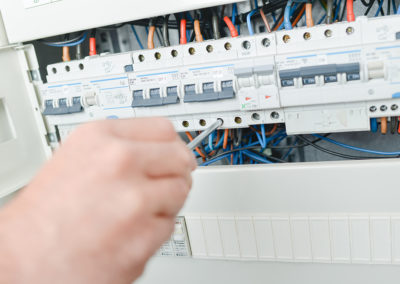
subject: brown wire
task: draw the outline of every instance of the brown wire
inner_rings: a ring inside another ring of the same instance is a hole
[[[147,46],[148,44],[148,49],[153,49],[155,48],[154,41],[154,36],[156,28],[155,26],[150,26],[149,28],[148,37],[148,41]]]
[[[306,21],[307,27],[313,27],[314,25],[313,19],[312,16],[312,7],[313,7],[312,3],[307,3],[305,4],[306,10],[305,9],[306,15]]]
[[[388,124],[387,117],[382,117],[381,120],[381,134],[387,134],[387,126]]]
[[[226,149],[227,147],[229,135],[229,129],[225,129],[224,138],[223,145],[223,149]]]
[[[278,125],[276,124],[274,124],[273,128],[269,131],[265,132],[266,135],[269,136],[273,134],[274,134],[277,129]]]
[[[201,30],[200,22],[199,20],[195,20],[194,23],[194,29],[196,42],[202,42],[204,40],[202,35]]]
[[[260,9],[260,14],[262,18],[268,32],[271,33],[271,29],[269,23],[263,10],[264,9]]]
[[[63,62],[67,62],[71,60],[70,55],[70,50],[68,46],[63,46],[62,49],[62,58]]]

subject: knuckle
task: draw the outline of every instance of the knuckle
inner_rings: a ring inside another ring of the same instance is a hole
[[[155,129],[160,133],[160,136],[162,136],[166,139],[172,140],[177,138],[177,134],[171,121],[165,118],[153,118],[153,122],[151,122],[155,125]]]

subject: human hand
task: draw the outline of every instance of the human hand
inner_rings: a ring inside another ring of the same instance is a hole
[[[60,148],[33,181],[0,214],[0,251],[4,260],[0,260],[0,283],[130,283],[140,276],[148,260],[171,234],[173,230],[175,217],[183,205],[191,186],[191,172],[197,167],[194,157],[177,135],[169,121],[155,118],[97,122],[79,127]]]

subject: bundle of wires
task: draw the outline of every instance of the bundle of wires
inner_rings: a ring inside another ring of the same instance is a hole
[[[63,41],[56,42],[52,42],[44,40],[39,40],[39,42],[45,45],[55,47],[71,47],[76,46],[84,42],[86,39],[88,35],[88,33],[86,30],[85,32],[81,32],[78,36],[72,39],[68,39]]]

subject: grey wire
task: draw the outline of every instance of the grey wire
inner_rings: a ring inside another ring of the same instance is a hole
[[[168,23],[169,19],[169,15],[167,15],[164,17],[163,30],[162,28],[163,34],[164,46],[167,47],[171,46],[170,45],[169,34],[169,27]]]
[[[60,45],[72,43],[77,41],[81,39],[84,33],[85,32],[80,32],[77,37],[70,39],[62,41],[55,42],[47,41],[42,39],[38,40],[40,42],[46,44],[51,44]]]
[[[78,60],[82,59],[82,45],[80,44],[76,46],[76,59]]]
[[[156,31],[156,36],[160,44],[160,46],[163,46],[163,42],[164,42],[162,35],[160,33],[158,28],[156,28],[155,33]]]
[[[327,6],[326,23],[328,24],[332,24],[332,19],[333,19],[332,15],[333,5],[333,0],[327,0]]]
[[[221,37],[219,26],[219,18],[215,9],[216,8],[213,8],[211,9],[212,13],[212,25],[214,37],[214,39],[220,39]]]

